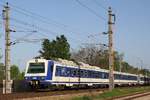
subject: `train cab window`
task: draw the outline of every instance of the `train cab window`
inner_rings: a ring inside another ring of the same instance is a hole
[[[27,73],[44,73],[45,71],[45,63],[30,63],[28,69]]]

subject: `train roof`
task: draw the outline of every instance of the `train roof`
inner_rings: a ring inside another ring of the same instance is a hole
[[[48,60],[41,58],[43,59],[39,58],[41,59],[32,59],[28,62],[35,62],[37,60],[40,62],[52,61],[56,64],[66,65],[64,66],[68,65],[66,66],[78,67],[80,64],[80,68],[92,70],[99,70],[104,72],[108,72],[110,71],[105,69],[101,69],[101,68],[96,66],[92,66],[88,64],[86,64],[82,62],[75,63],[75,62],[63,59],[59,58],[56,60]],[[139,76],[135,74],[126,73],[124,72],[120,72],[114,71],[115,74],[121,74],[126,75]],[[140,76],[142,76],[141,74]]]

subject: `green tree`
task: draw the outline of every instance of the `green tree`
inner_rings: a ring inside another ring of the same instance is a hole
[[[24,71],[20,73],[18,77],[19,80],[23,80],[24,78],[25,72]]]
[[[14,65],[12,65],[10,69],[11,77],[12,80],[17,80],[19,76],[20,72],[18,66]]]
[[[52,54],[50,53],[50,49],[53,50],[51,49],[49,43],[50,45],[50,41],[47,39],[45,39],[42,44],[42,50],[39,51],[39,52],[43,58],[44,57],[46,59],[50,58]]]
[[[59,36],[61,37],[57,36],[56,39],[56,40],[49,41],[48,39],[45,39],[42,44],[42,50],[39,51],[41,57],[44,57],[46,59],[54,59],[59,58],[66,59],[70,59],[70,46],[68,42],[66,37],[63,35]]]

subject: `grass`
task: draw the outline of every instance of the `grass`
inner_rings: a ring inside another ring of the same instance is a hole
[[[150,91],[150,86],[146,86],[144,87],[136,87],[122,88],[117,88],[111,91],[112,92],[108,91],[105,91],[105,92],[95,96],[87,96],[77,97],[73,97],[73,99],[71,100],[104,100],[114,98],[112,97],[125,96],[131,94],[133,94],[139,92],[145,92]]]

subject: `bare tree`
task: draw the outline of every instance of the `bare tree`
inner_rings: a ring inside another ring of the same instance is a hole
[[[99,66],[103,68],[104,66],[107,67],[108,67],[108,60],[107,62],[108,58],[108,52],[106,51],[109,51],[105,49],[107,48],[103,46],[98,47],[97,45],[87,45],[83,47],[82,47],[76,52],[72,52],[71,58],[75,60],[75,61],[82,62],[95,66]]]

